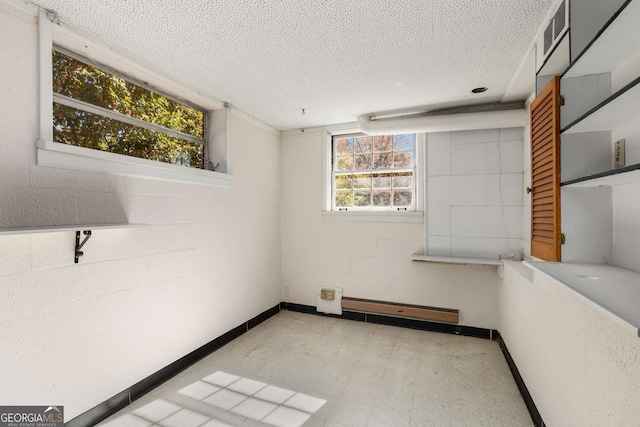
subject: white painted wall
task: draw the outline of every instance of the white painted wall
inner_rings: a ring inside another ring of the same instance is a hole
[[[613,216],[613,264],[629,269],[640,272],[640,183],[612,187],[612,194]]]
[[[282,245],[283,301],[315,306],[317,285],[343,287],[345,296],[460,309],[460,324],[493,329],[497,323],[496,284],[497,279],[495,267],[444,265],[411,262],[410,255],[424,252],[424,223],[394,222],[390,220],[366,221],[360,219],[345,221],[339,213],[322,214],[323,182],[323,132],[283,133],[281,149]]]
[[[498,259],[500,254],[522,251],[523,179],[523,129],[519,128],[497,129],[434,133],[428,135],[427,152],[428,255]]]
[[[66,420],[73,418],[252,317],[280,302],[280,136],[234,116],[231,122],[234,166],[232,190],[45,168],[35,165],[38,122],[37,28],[35,19],[0,1],[0,116],[4,119],[0,131],[0,227],[85,223],[131,222],[149,224],[143,228],[95,231],[78,265],[73,264],[74,232],[0,237],[0,404],[64,404]]]
[[[505,268],[505,278],[498,286],[500,313],[499,330],[546,424],[550,426],[626,426],[637,425],[640,418],[640,339],[585,302],[572,291],[539,273],[534,273],[532,282],[523,276],[532,274],[520,263],[508,262]]]

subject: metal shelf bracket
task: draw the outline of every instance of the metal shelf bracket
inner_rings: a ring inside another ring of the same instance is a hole
[[[83,242],[80,241],[81,231],[76,231],[76,235],[75,256],[75,263],[79,263],[79,257],[83,256],[83,251],[81,251],[82,248],[89,239],[90,238],[92,234],[91,230],[85,230],[82,232],[86,237],[81,241]]]

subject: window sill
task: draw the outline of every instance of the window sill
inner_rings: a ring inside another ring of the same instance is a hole
[[[381,222],[404,223],[424,223],[424,213],[419,211],[401,212],[382,212],[360,211],[342,211],[338,212],[334,211],[324,211],[322,214],[322,222]]]
[[[213,171],[189,168],[182,166],[159,162],[116,154],[82,147],[74,146],[54,142],[37,140],[37,165],[64,169],[152,179],[219,187],[230,188],[232,183],[231,175]]]

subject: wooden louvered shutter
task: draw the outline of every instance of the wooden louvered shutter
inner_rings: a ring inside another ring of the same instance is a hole
[[[555,77],[545,88],[531,104],[531,209],[531,252],[532,256],[549,261],[561,261],[560,238],[560,127],[559,119],[560,105],[560,77]]]

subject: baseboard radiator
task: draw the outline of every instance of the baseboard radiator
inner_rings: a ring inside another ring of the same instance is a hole
[[[414,305],[355,298],[342,297],[342,309],[367,313],[387,315],[406,318],[458,324],[459,318],[459,310],[425,306]]]

